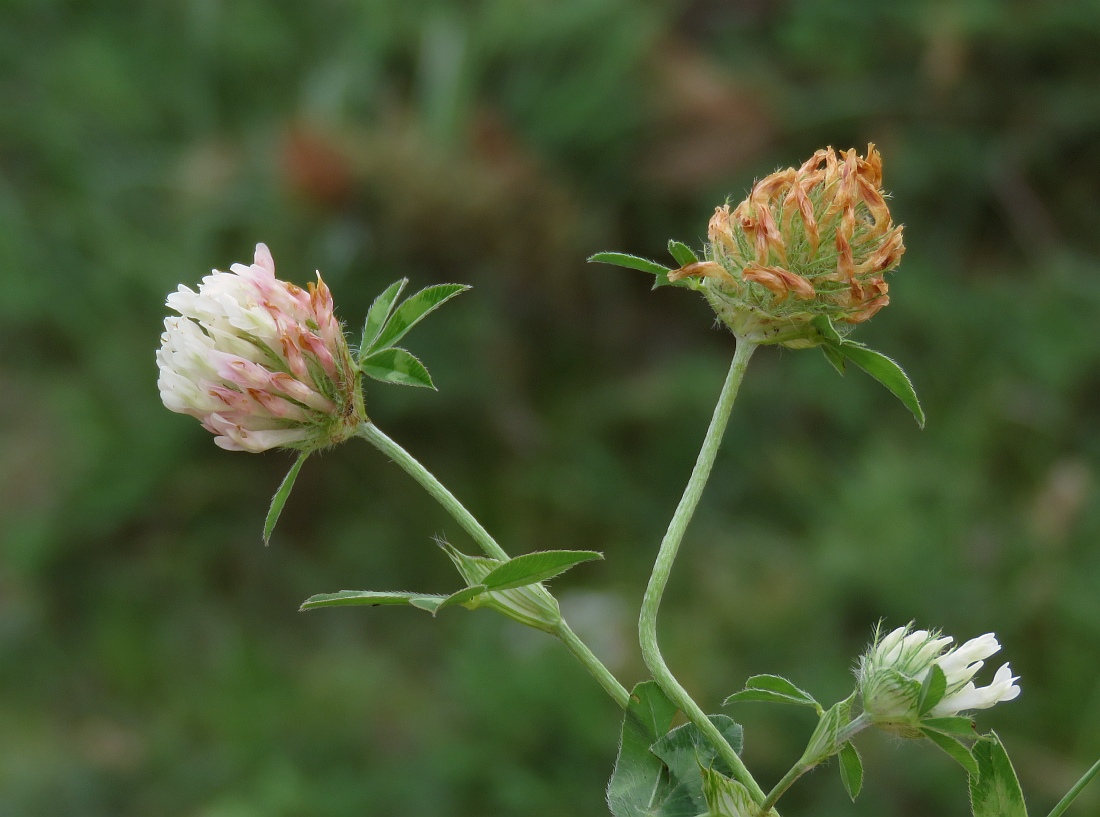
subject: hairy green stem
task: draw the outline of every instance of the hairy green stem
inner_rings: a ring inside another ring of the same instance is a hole
[[[367,441],[397,464],[411,476],[448,512],[475,541],[487,556],[503,561],[509,560],[509,556],[481,524],[457,499],[445,486],[408,452],[371,422],[364,422],[359,425],[356,433]]]
[[[1100,760],[1098,760],[1082,777],[1070,790],[1054,808],[1047,817],[1060,817],[1068,808],[1081,792],[1100,772]]]
[[[667,696],[708,739],[733,771],[735,778],[746,786],[757,802],[764,801],[764,793],[729,743],[673,675],[662,656],[657,639],[657,616],[662,597],[680,544],[708,479],[743,376],[756,345],[738,340],[736,352],[692,473],[664,537],[643,599],[639,621],[639,637],[643,658],[654,679]]]
[[[488,557],[504,561],[510,557],[481,524],[457,499],[445,486],[408,452],[371,422],[363,422],[355,432],[396,463],[419,483],[462,527],[474,540]],[[555,628],[554,633],[619,706],[625,709],[630,701],[629,693],[624,687],[569,627],[563,618]],[[540,585],[537,589],[547,593]]]
[[[759,815],[766,815],[770,809],[774,807],[783,794],[802,776],[829,758],[818,758],[807,762],[801,759],[792,767],[767,795],[759,810]],[[866,713],[862,713],[837,733],[835,744],[838,751],[849,740],[856,734],[866,728],[871,724],[870,718]]]

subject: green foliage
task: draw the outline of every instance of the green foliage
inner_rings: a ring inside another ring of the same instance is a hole
[[[840,740],[841,731],[851,723],[851,709],[855,694],[836,704],[822,714],[804,750],[800,763],[807,765],[814,765],[832,756],[841,750],[845,742]]]
[[[839,752],[838,757],[839,761],[838,766],[844,787],[850,798],[854,802],[862,789],[864,772],[862,761],[858,751],[851,741],[844,743]]]
[[[668,279],[670,268],[642,257],[616,252],[600,252],[588,257],[588,263],[604,263],[650,273],[655,276],[653,287],[655,289],[665,286],[689,286],[688,282],[684,280],[673,282]]]
[[[376,606],[409,605],[434,612],[446,598],[438,595],[403,592],[369,591],[340,591],[333,593],[314,595],[301,604],[300,610],[304,611],[327,607],[352,606]]]
[[[819,716],[824,713],[823,708],[810,694],[800,689],[786,679],[779,676],[769,675],[759,675],[748,678],[745,689],[726,698],[723,705],[738,701],[759,701],[792,704],[811,707],[816,710]]]
[[[387,348],[367,355],[361,359],[360,368],[364,374],[378,381],[436,389],[428,372],[421,362],[406,350],[398,348]]]
[[[688,723],[680,726],[660,738],[650,747],[650,751],[662,760],[666,767],[671,785],[665,799],[665,810],[669,813],[678,813],[690,803],[695,815],[707,810],[708,805],[704,784],[703,769],[712,769],[728,778],[733,772],[719,756],[711,743],[694,724]],[[743,731],[741,726],[725,715],[712,715],[708,717],[738,755],[743,747]]]
[[[482,579],[482,583],[490,590],[507,590],[521,587],[552,578],[583,562],[602,559],[602,554],[592,551],[540,551],[514,557],[496,567]]]
[[[946,676],[939,664],[933,664],[922,683],[917,707],[919,716],[927,715],[944,697],[947,689],[947,681]]]
[[[685,724],[669,731],[676,708],[653,681],[635,686],[624,718],[619,753],[608,789],[608,803],[614,817],[694,817],[707,811],[710,803],[716,799],[715,787],[722,785],[716,780],[704,780],[711,773],[727,778],[732,772],[694,724]],[[741,726],[725,715],[713,715],[709,718],[739,754],[742,748],[743,736]]]
[[[970,749],[956,738],[948,734],[929,729],[921,729],[924,736],[955,760],[966,770],[971,779],[979,775],[978,765]]]
[[[702,768],[703,788],[707,810],[706,817],[741,817],[756,813],[757,809],[750,793],[740,782],[731,779],[709,768]],[[777,813],[773,809],[768,811],[768,817],[772,817]]]
[[[424,365],[408,351],[394,346],[411,328],[444,303],[470,287],[464,285],[450,284],[430,286],[409,297],[399,305],[395,305],[407,282],[406,278],[392,284],[374,300],[367,314],[358,356],[360,370],[371,378],[382,382],[435,389],[434,382]]]
[[[660,623],[668,661],[700,697],[716,701],[750,672],[778,672],[825,696],[851,688],[849,665],[875,619],[917,620],[962,635],[996,630],[1025,687],[1022,697],[979,718],[1030,751],[1014,758],[1032,803],[1054,803],[1100,752],[1095,643],[1100,639],[1098,344],[1100,230],[1096,2],[1026,3],[824,0],[679,6],[635,0],[308,3],[73,3],[12,1],[0,26],[0,314],[6,331],[0,349],[0,812],[53,817],[391,817],[395,815],[598,817],[620,714],[553,640],[492,615],[295,614],[301,599],[340,586],[454,590],[454,571],[421,537],[422,531],[461,533],[409,480],[356,440],[315,458],[279,519],[277,548],[255,548],[255,532],[290,460],[220,451],[194,421],[160,405],[152,362],[168,292],[270,244],[281,276],[302,285],[320,268],[350,332],[393,279],[476,285],[464,307],[416,326],[412,351],[431,366],[439,397],[383,387],[370,392],[369,415],[428,465],[514,553],[564,547],[604,551],[608,561],[561,577],[555,587],[573,624],[622,678],[643,678],[632,622],[653,555],[711,412],[733,345],[700,299],[646,290],[648,278],[586,269],[583,259],[602,246],[663,259],[669,235],[698,246],[715,205],[822,146],[879,145],[895,220],[906,225],[907,255],[889,279],[892,303],[852,335],[904,363],[933,422],[919,436],[884,389],[859,374],[841,381],[813,355],[761,349],[754,357],[720,456],[674,572]],[[794,788],[786,814],[915,817],[963,814],[958,771],[933,753],[882,745],[856,805],[817,774]],[[797,711],[743,706],[733,714],[769,737],[751,764],[762,780],[778,780],[803,747]],[[1097,813],[1095,783],[1066,814]]]
[[[888,357],[867,347],[863,344],[843,338],[834,327],[828,317],[818,316],[811,321],[820,333],[822,350],[827,360],[842,376],[846,369],[846,362],[850,360],[881,383],[910,410],[922,429],[925,424],[925,416],[912,383],[900,365]]]
[[[265,545],[269,544],[271,536],[300,471],[310,452],[302,452],[298,456],[273,496],[265,521],[263,531],[263,540]]]
[[[668,788],[667,772],[663,762],[649,749],[657,740],[667,733],[677,709],[654,682],[648,681],[637,685],[632,691],[631,700],[624,716],[618,757],[607,792],[607,802],[614,817],[648,817],[659,813],[660,804]]]
[[[401,339],[414,326],[453,297],[469,289],[467,285],[445,284],[428,287],[411,296],[393,310],[379,330],[376,338],[368,344],[364,342],[360,352],[361,356],[367,356],[380,350],[387,349]]]
[[[907,407],[916,419],[919,426],[924,427],[925,416],[912,384],[905,372],[895,361],[880,353],[850,341],[845,341],[839,347],[839,352],[847,359],[854,363],[881,383]]]
[[[972,719],[965,717],[943,717],[941,718],[926,718],[921,721],[921,729],[932,730],[946,734],[972,738],[976,737],[975,724]]]
[[[407,278],[397,280],[375,299],[367,313],[360,345],[360,363],[371,350],[390,317],[394,306],[401,293],[408,282]]]
[[[974,745],[973,757],[976,767],[970,778],[970,797],[974,817],[1026,817],[1027,812],[1023,796],[1015,771],[999,737],[994,732]]]
[[[693,250],[683,243],[675,240],[670,240],[668,244],[668,250],[680,267],[683,267],[696,262],[699,260]]]

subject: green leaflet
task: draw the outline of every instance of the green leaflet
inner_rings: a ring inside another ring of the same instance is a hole
[[[504,590],[521,587],[552,578],[583,562],[602,559],[602,554],[592,551],[544,551],[525,554],[515,557],[495,568],[481,580],[489,590]]]
[[[645,258],[624,253],[610,252],[602,252],[592,255],[587,259],[589,263],[604,263],[650,273],[656,277],[652,289],[667,286],[677,286],[690,288],[691,284],[685,280],[672,282],[667,279],[670,268]]]
[[[929,729],[921,729],[924,736],[959,763],[967,772],[971,779],[979,775],[979,767],[970,749],[953,736]]]
[[[381,294],[375,299],[366,316],[360,350],[360,362],[369,351],[389,318],[395,302],[409,281],[406,277],[393,283]]]
[[[921,721],[921,729],[930,729],[938,732],[972,738],[976,737],[974,721],[970,718],[957,716],[937,718],[926,718]]]
[[[427,370],[419,360],[406,350],[398,348],[390,348],[368,354],[360,363],[361,371],[369,377],[384,382],[435,389],[434,384]]]
[[[314,595],[305,601],[299,609],[303,611],[328,607],[349,606],[371,606],[410,605],[423,609],[434,610],[446,597],[441,595],[404,592],[366,591],[340,591],[334,593]]]
[[[713,746],[694,724],[689,723],[677,727],[654,743],[649,750],[663,761],[668,770],[672,785],[666,801],[677,804],[691,802],[694,815],[707,809],[702,773],[702,769],[712,769],[726,776],[732,775],[732,771],[718,755]],[[741,726],[725,715],[712,715],[707,716],[732,746],[735,752],[740,753],[743,747],[743,731]]]
[[[668,779],[664,764],[657,756],[650,752],[650,746],[668,731],[677,708],[652,680],[638,684],[634,689],[624,717],[619,752],[607,793],[608,805],[614,817],[647,817],[657,814],[662,794],[667,793]]]
[[[896,396],[911,412],[922,429],[925,424],[925,416],[912,383],[900,365],[890,358],[859,343],[843,339],[827,316],[817,316],[810,322],[820,333],[821,347],[827,360],[843,375],[846,369],[846,361],[850,360],[877,380]]]
[[[925,416],[912,384],[902,368],[892,359],[880,353],[846,340],[839,348],[842,354],[881,383],[898,398],[911,412],[922,429],[925,424]]]
[[[729,770],[697,728],[690,724],[669,731],[676,708],[652,680],[635,686],[624,718],[620,750],[608,790],[608,803],[614,817],[698,817],[710,811],[709,801],[722,802],[721,792],[736,793],[737,784],[725,785]],[[736,751],[740,751],[742,740],[741,727],[726,716],[712,715],[711,720],[727,738]]]
[[[923,682],[918,703],[918,714],[922,716],[927,714],[942,700],[946,693],[947,685],[946,677],[941,667],[937,664],[933,664]]]
[[[612,252],[601,252],[593,255],[586,260],[590,263],[605,263],[659,275],[668,272],[670,268],[656,262],[637,256],[624,253]]]
[[[821,348],[826,358],[829,362],[841,375],[845,374],[846,364],[846,359],[840,349],[835,346],[828,344],[822,344]]]
[[[839,769],[842,781],[846,791],[854,803],[862,788],[864,771],[861,757],[853,744],[849,740],[841,748],[839,754]]]
[[[295,461],[281,483],[272,499],[263,529],[263,539],[265,546],[269,544],[271,536],[303,464],[309,455],[309,452],[302,452]]]
[[[1027,812],[1020,786],[1010,760],[998,736],[994,732],[985,737],[974,746],[972,753],[978,769],[978,775],[970,777],[970,790],[973,817],[1027,817]]]
[[[451,284],[444,284],[428,287],[411,296],[395,309],[374,341],[367,349],[367,353],[390,347],[403,337],[408,331],[430,313],[455,296],[469,289],[467,285]]]
[[[474,600],[486,592],[487,588],[482,584],[475,584],[452,594],[443,599],[439,605],[432,611],[433,615],[440,610],[451,606],[464,605]]]
[[[698,258],[694,252],[688,246],[681,242],[670,239],[668,246],[669,252],[681,267],[698,262]]]
[[[727,697],[723,703],[727,705],[732,702],[745,701],[756,701],[782,703],[806,706],[814,708],[820,716],[824,711],[820,704],[808,693],[802,690],[786,679],[776,675],[758,675],[749,678],[746,682],[745,689]]]

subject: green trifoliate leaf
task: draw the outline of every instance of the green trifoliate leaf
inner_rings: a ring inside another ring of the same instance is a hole
[[[945,673],[939,665],[934,663],[930,668],[922,684],[918,705],[918,715],[923,716],[929,713],[945,696],[947,688],[947,681]]]
[[[368,311],[365,321],[359,356],[361,361],[368,352],[384,326],[392,311],[394,304],[409,281],[406,277],[393,283],[381,294],[377,297]]]
[[[677,708],[652,680],[637,685],[633,690],[624,718],[619,752],[607,792],[608,805],[614,817],[653,817],[669,787],[666,769],[662,761],[650,751],[650,746],[668,731]]]
[[[674,240],[670,240],[668,246],[669,251],[680,267],[683,267],[699,261],[697,255],[688,246],[681,242]]]
[[[465,285],[453,284],[443,284],[426,288],[411,296],[395,309],[376,338],[367,349],[368,353],[390,347],[403,337],[408,331],[425,317],[444,303],[469,288]]]
[[[843,785],[850,798],[854,803],[862,788],[864,771],[861,757],[853,744],[849,740],[841,748],[839,754],[839,769]]]
[[[759,675],[748,678],[745,689],[726,698],[723,705],[733,702],[746,701],[757,701],[782,703],[806,706],[813,708],[821,715],[824,711],[820,704],[808,693],[802,690],[786,679],[776,675]]]
[[[971,807],[974,817],[1028,817],[1021,788],[1010,760],[998,736],[993,733],[976,743],[972,751],[977,765],[978,774],[970,778]]]
[[[303,611],[328,607],[355,606],[411,605],[423,609],[435,609],[446,597],[441,595],[405,592],[359,591],[339,591],[339,592],[315,595],[306,600],[299,609]]]
[[[921,428],[925,427],[925,417],[911,381],[899,365],[889,357],[858,344],[846,341],[837,348],[846,358],[861,368],[881,383],[898,398],[911,411]]]
[[[979,774],[978,765],[969,748],[962,743],[956,738],[940,732],[928,729],[921,729],[924,736],[958,762],[972,778]]]
[[[928,718],[921,720],[922,729],[935,731],[947,734],[973,738],[977,736],[975,732],[975,722],[971,719],[966,717],[952,716],[954,717]]]
[[[270,538],[285,504],[291,492],[297,477],[305,461],[309,455],[309,452],[302,452],[295,461],[281,483],[273,497],[265,521],[263,532],[263,539],[265,546],[269,544]]]
[[[809,765],[816,765],[840,751],[841,745],[838,739],[840,731],[850,723],[851,707],[855,694],[836,704],[822,715],[808,743],[800,762]]]
[[[434,384],[427,370],[419,360],[406,350],[399,348],[390,348],[374,352],[362,359],[360,366],[363,373],[376,380],[389,383],[429,388],[435,390]]]
[[[541,551],[522,555],[505,562],[484,577],[481,581],[488,589],[498,591],[521,587],[552,578],[583,562],[602,559],[602,554],[592,551]]]

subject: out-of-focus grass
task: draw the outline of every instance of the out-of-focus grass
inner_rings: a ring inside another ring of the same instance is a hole
[[[1100,750],[1100,424],[1100,268],[1099,10],[1093,2],[702,2],[678,6],[610,0],[451,3],[69,2],[9,2],[0,25],[0,418],[0,816],[598,815],[615,748],[618,713],[554,642],[483,613],[430,616],[403,610],[294,611],[306,595],[346,587],[451,590],[458,582],[430,535],[462,535],[396,468],[355,442],[308,463],[270,549],[260,547],[262,515],[289,458],[222,453],[195,423],[159,406],[153,359],[166,292],[270,243],[283,276],[301,282],[322,269],[350,326],[389,280],[464,281],[476,286],[413,336],[440,394],[369,388],[370,414],[441,476],[513,552],[552,547],[597,548],[608,557],[555,583],[567,612],[627,683],[643,678],[632,621],[658,541],[692,462],[733,345],[700,301],[681,291],[648,292],[644,275],[583,265],[589,252],[607,247],[658,257],[668,237],[699,242],[712,207],[778,165],[798,162],[818,146],[878,143],[910,251],[891,284],[894,303],[858,336],[907,364],[931,419],[922,433],[887,393],[856,372],[841,380],[816,353],[765,351],[755,359],[722,455],[674,576],[661,626],[670,663],[710,708],[755,672],[782,672],[824,699],[847,694],[851,664],[877,619],[940,626],[964,638],[995,629],[1023,682],[1023,697],[980,718],[1007,742],[1036,811],[1055,801]],[[853,807],[826,770],[791,791],[785,814],[966,815],[964,775],[945,756],[868,737],[866,792]],[[748,761],[767,785],[798,755],[803,717],[743,705]]]

